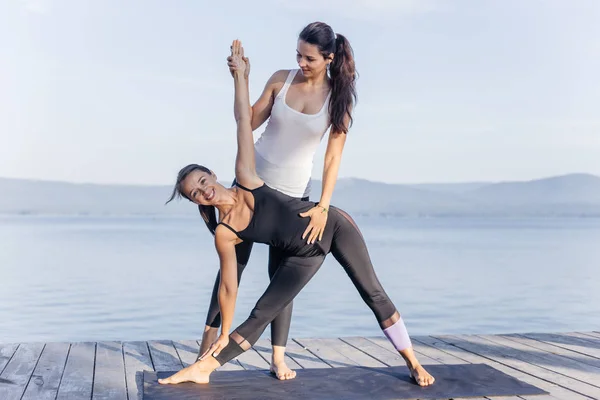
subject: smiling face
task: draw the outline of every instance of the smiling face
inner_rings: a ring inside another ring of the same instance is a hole
[[[305,77],[314,77],[326,72],[327,65],[333,60],[333,54],[331,54],[326,58],[320,51],[318,46],[306,42],[299,38],[297,45],[297,62],[302,72]]]
[[[199,170],[194,170],[188,174],[186,178],[181,183],[181,192],[191,201],[199,205],[214,205],[218,203],[219,199],[223,194],[226,189],[216,181],[216,175]]]

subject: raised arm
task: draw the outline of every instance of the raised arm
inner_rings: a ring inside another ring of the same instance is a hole
[[[237,127],[237,154],[235,168],[236,180],[242,185],[252,189],[261,186],[263,182],[256,173],[255,164],[254,142],[252,134],[252,129],[251,122],[252,118],[249,97],[247,79],[244,74],[246,66],[243,57],[243,49],[240,41],[236,40],[232,43],[231,52],[232,63],[237,64],[234,74],[234,86],[235,90],[234,111]]]
[[[288,70],[278,70],[269,79],[264,88],[262,93],[259,98],[250,109],[252,131],[255,131],[270,117],[276,93],[281,89],[286,79],[289,72]],[[244,75],[246,79],[246,84],[248,87],[249,83],[250,61],[248,57],[242,56],[245,66],[245,71]],[[233,77],[237,69],[237,63],[233,62],[233,57],[229,56],[227,59],[227,64]]]

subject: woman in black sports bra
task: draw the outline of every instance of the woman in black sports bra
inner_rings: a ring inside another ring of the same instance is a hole
[[[249,110],[249,95],[244,76],[243,50],[239,41],[233,41],[231,59],[239,65],[235,74],[235,101],[234,110],[237,123],[237,155],[235,169],[237,186],[226,188],[217,182],[216,176],[211,170],[196,164],[186,166],[179,172],[172,198],[179,195],[199,205],[214,206],[219,210],[220,221],[215,231],[215,245],[220,261],[219,303],[222,321],[220,336],[200,360],[166,379],[159,379],[160,384],[172,384],[188,381],[207,384],[212,371],[250,348],[258,339],[267,326],[294,298],[318,271],[328,253],[332,254],[345,270],[365,302],[373,312],[383,332],[405,360],[412,376],[419,385],[426,386],[434,383],[434,378],[420,365],[413,351],[411,342],[401,317],[382,287],[375,273],[363,238],[354,221],[341,209],[330,207],[327,225],[320,240],[309,244],[301,237],[310,221],[298,215],[315,205],[283,194],[265,185],[255,172],[254,149]],[[243,241],[259,242],[281,249],[285,255],[280,265],[247,320],[231,332],[237,293],[237,267],[235,246]]]

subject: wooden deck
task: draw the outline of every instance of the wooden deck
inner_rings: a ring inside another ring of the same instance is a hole
[[[22,399],[51,400],[93,399],[128,400],[142,399],[141,370],[179,370],[195,360],[199,345],[195,340],[160,340],[144,342],[45,343],[0,344],[0,400]],[[432,336],[413,337],[413,345],[423,364],[486,363],[503,372],[548,391],[551,395],[523,397],[493,397],[504,400],[525,399],[600,399],[600,332],[574,332],[570,333],[541,334]],[[402,365],[403,361],[383,337],[345,337],[334,339],[292,339],[288,346],[288,363],[293,368],[331,368],[359,365],[376,367]],[[270,342],[262,338],[252,349],[221,368],[222,370],[267,369],[270,357]]]

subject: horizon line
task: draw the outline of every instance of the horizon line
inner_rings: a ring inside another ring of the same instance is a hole
[[[449,185],[472,184],[491,184],[506,183],[529,182],[548,179],[579,175],[592,176],[600,179],[599,175],[586,172],[572,172],[556,175],[545,176],[531,179],[513,180],[480,180],[462,181],[442,182],[438,181],[413,183],[391,182],[380,181],[376,180],[356,177],[339,177],[336,181],[353,180],[365,181],[390,185],[402,185],[406,186],[425,185]],[[108,183],[67,181],[50,179],[30,178],[24,178],[0,176],[0,180],[24,181],[63,184],[95,186],[146,187],[172,186],[174,183],[154,184],[132,183]],[[321,181],[321,179],[311,179],[313,181]],[[226,183],[231,180],[225,180]]]

